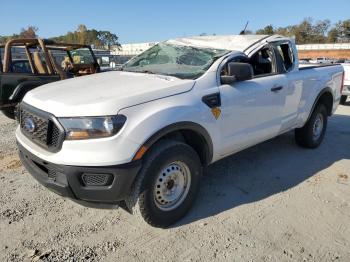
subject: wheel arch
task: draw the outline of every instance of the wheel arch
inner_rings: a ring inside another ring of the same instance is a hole
[[[9,98],[9,100],[19,102],[22,100],[26,93],[39,86],[43,85],[44,84],[39,81],[35,81],[25,81],[18,84]]]
[[[183,122],[178,122],[164,127],[156,132],[147,139],[145,143],[143,143],[135,154],[133,159],[141,159],[153,145],[157,142],[162,139],[171,139],[178,140],[184,142],[192,147],[196,151],[200,158],[202,165],[207,165],[211,163],[213,156],[213,145],[212,140],[209,134],[206,129],[202,126],[193,122],[185,121]],[[141,157],[137,156],[141,153]]]
[[[309,120],[316,106],[320,103],[324,104],[326,107],[328,115],[330,116],[332,115],[333,105],[334,99],[332,89],[329,87],[325,87],[327,88],[322,89],[320,93],[317,96],[314,102],[310,112],[307,120]]]

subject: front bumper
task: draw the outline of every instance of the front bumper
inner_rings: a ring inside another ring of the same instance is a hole
[[[134,162],[122,165],[101,167],[93,167],[71,166],[52,164],[39,158],[31,153],[18,143],[19,153],[21,161],[24,166],[35,179],[50,190],[64,197],[67,197],[82,204],[87,206],[100,207],[111,205],[116,205],[125,198],[128,193],[137,174],[141,167],[141,162]],[[98,184],[89,183],[96,181],[95,177],[102,177],[106,176],[105,184]],[[93,179],[85,180],[91,175]],[[88,185],[85,181],[89,181]]]

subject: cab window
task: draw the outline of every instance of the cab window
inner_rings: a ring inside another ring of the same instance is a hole
[[[277,44],[276,46],[277,52],[280,57],[282,61],[283,70],[286,72],[287,72],[291,71],[294,67],[294,63],[295,61],[293,52],[291,47],[289,43],[285,43],[281,44]]]
[[[277,72],[276,65],[276,61],[274,53],[271,47],[265,47],[261,49],[250,58],[250,64],[252,65],[254,72],[254,76],[256,77],[265,76],[269,75],[274,74]]]

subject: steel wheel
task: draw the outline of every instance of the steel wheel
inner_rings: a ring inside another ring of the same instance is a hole
[[[323,116],[320,112],[316,117],[313,127],[313,137],[315,141],[319,139],[322,134],[323,130],[324,122]]]
[[[160,210],[165,211],[170,211],[175,209],[182,204],[188,193],[191,183],[191,173],[189,167],[183,162],[178,161],[170,164],[165,167],[158,175],[155,182],[154,189],[154,200],[156,205]]]

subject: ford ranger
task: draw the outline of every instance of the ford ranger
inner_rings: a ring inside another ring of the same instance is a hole
[[[182,218],[191,207],[198,192],[203,168],[227,156],[294,129],[297,144],[306,148],[315,148],[320,145],[325,135],[328,117],[332,115],[338,106],[342,91],[343,69],[340,65],[315,65],[299,68],[297,51],[293,40],[280,36],[239,35],[235,36],[210,36],[183,38],[166,41],[158,44],[127,62],[120,70],[47,84],[31,91],[25,96],[19,110],[19,126],[16,132],[21,161],[34,178],[52,191],[88,206],[97,207],[108,207],[121,206],[142,218],[152,226],[167,227]]]

